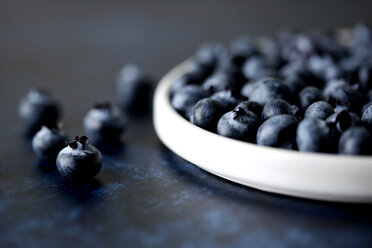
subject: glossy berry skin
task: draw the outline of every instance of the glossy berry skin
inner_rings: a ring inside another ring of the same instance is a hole
[[[57,168],[61,175],[71,180],[78,181],[83,181],[88,180],[94,178],[98,174],[101,169],[102,165],[102,156],[99,150],[93,146],[88,143],[88,139],[84,136],[80,137],[76,137],[74,141],[68,144],[69,145],[59,152],[56,162]]]
[[[203,88],[207,91],[211,93],[217,92],[225,90],[238,91],[240,90],[240,87],[238,83],[231,74],[231,73],[223,71],[219,71],[207,78],[202,85]]]
[[[289,101],[290,99],[290,93],[288,87],[283,84],[281,80],[275,78],[267,77],[269,78],[264,78],[257,81],[253,83],[248,83],[241,89],[241,94],[246,97],[250,100],[258,103],[263,106],[269,101],[273,99],[283,99]]]
[[[263,107],[259,104],[255,102],[247,100],[239,103],[236,107],[236,109],[239,108],[241,108],[246,111],[250,111],[254,113],[258,116],[261,116]]]
[[[326,120],[328,117],[334,113],[334,111],[331,105],[328,103],[324,101],[317,101],[319,102],[315,102],[312,104],[306,109],[304,117],[307,118],[317,118],[322,120]]]
[[[51,127],[43,126],[34,136],[32,140],[32,146],[33,150],[38,157],[43,160],[49,160],[54,162],[59,152],[66,146],[66,142],[67,138],[65,134],[61,130],[56,127]]]
[[[307,109],[312,103],[323,100],[322,99],[322,95],[321,91],[317,88],[313,86],[307,86],[300,91],[299,95],[299,99],[300,105],[303,109]]]
[[[146,73],[138,66],[129,64],[124,66],[119,72],[117,79],[116,86],[117,98],[124,112],[131,114],[143,114],[149,111],[151,101],[152,81]]]
[[[340,154],[355,155],[372,155],[372,135],[366,128],[358,126],[360,127],[355,127],[351,128],[344,132],[340,138],[338,147],[338,151]]]
[[[367,107],[364,111],[362,115],[362,116],[361,120],[366,123],[369,127],[372,127],[372,105],[371,105]]]
[[[196,103],[200,100],[204,98],[208,97],[208,93],[204,89],[199,86],[195,85],[188,85],[184,87],[183,87],[177,91],[176,91],[172,97],[171,104],[175,110],[176,109],[181,115],[182,115],[189,120],[193,112],[193,108]]]
[[[37,132],[43,125],[48,125],[56,123],[58,121],[60,114],[60,108],[58,103],[51,96],[47,91],[39,89],[31,89],[27,95],[21,100],[19,107],[19,115],[26,127],[29,134],[33,134]]]
[[[332,152],[334,149],[332,145],[331,138],[331,129],[327,126],[326,122],[320,119],[314,118],[306,118],[300,122],[297,129],[297,133],[296,138],[297,146],[300,151],[311,152]]]
[[[225,113],[218,122],[217,129],[217,133],[220,135],[231,138],[249,142],[254,142],[255,136],[259,123],[259,119],[255,113],[248,111],[244,111],[241,107],[232,111]]]
[[[217,124],[220,118],[224,113],[225,107],[216,100],[210,98],[206,98],[197,102],[194,108],[192,117],[191,118],[191,122],[197,126],[212,132],[216,132],[217,126]]]
[[[221,91],[217,92],[212,95],[211,94],[211,98],[216,100],[221,104],[222,104],[225,110],[225,112],[232,110],[241,100],[240,98],[235,96],[231,90],[224,90],[226,91]]]
[[[286,147],[294,142],[296,133],[296,130],[298,123],[297,119],[291,115],[285,114],[281,115],[277,115],[270,118],[264,122],[259,128],[257,134],[257,144],[259,145],[275,147]]]
[[[264,105],[262,113],[262,120],[266,120],[276,115],[286,114],[290,114],[294,116],[296,115],[299,109],[295,105],[291,106],[287,101],[280,99],[274,99],[269,101]]]
[[[96,143],[114,143],[119,141],[121,136],[125,129],[126,123],[119,110],[107,103],[101,104],[96,104],[86,115],[83,122],[85,133]]]

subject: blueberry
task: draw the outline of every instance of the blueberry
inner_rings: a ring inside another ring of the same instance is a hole
[[[207,43],[200,46],[194,57],[195,61],[208,67],[213,69],[218,65],[221,52],[225,49],[222,45],[213,43]]]
[[[282,45],[282,50],[281,50],[283,58],[288,61],[294,61],[303,60],[308,58],[315,53],[315,49],[314,45],[310,38],[306,35],[297,33],[293,33],[291,34],[290,34]]]
[[[288,87],[283,84],[281,80],[275,78],[267,77],[251,83],[244,85],[241,91],[241,94],[246,97],[250,100],[258,103],[263,106],[267,102],[273,99],[282,99],[286,100],[290,102],[291,98],[290,93]]]
[[[241,108],[246,111],[250,111],[256,114],[257,116],[261,116],[263,107],[259,104],[255,102],[246,100],[239,103],[236,107],[237,108]]]
[[[258,53],[254,44],[254,43],[250,37],[239,37],[231,42],[230,47],[229,45],[229,50],[231,54],[233,62],[236,66],[242,66],[242,65],[246,59]]]
[[[325,80],[330,75],[327,75],[327,68],[329,67],[333,67],[334,65],[334,63],[331,57],[329,56],[323,55],[325,56],[313,55],[315,56],[311,56],[307,62],[307,66],[310,72]]]
[[[83,122],[85,131],[90,138],[91,136],[94,143],[116,143],[120,141],[120,137],[124,131],[126,123],[119,110],[108,103],[102,103],[100,104],[96,104],[86,115]]]
[[[42,125],[52,125],[58,121],[60,114],[60,108],[58,103],[51,96],[46,90],[42,89],[31,89],[27,95],[21,100],[19,107],[19,114],[26,127],[29,134],[34,134],[40,129]]]
[[[287,86],[292,96],[297,96],[299,93],[306,85],[302,80],[301,78],[300,78],[296,75],[292,76],[289,76],[283,79],[283,84]]]
[[[280,56],[280,50],[279,43],[273,38],[265,36],[263,36],[257,38],[257,48],[260,54],[264,57],[265,61],[267,61],[268,65],[275,68],[279,68],[282,65],[283,61],[281,57]]]
[[[280,99],[274,99],[269,101],[264,105],[262,113],[262,120],[266,120],[276,115],[286,114],[290,114],[294,116],[296,116],[298,113],[299,108],[296,106],[291,106],[287,101]]]
[[[183,87],[174,93],[172,97],[171,104],[173,107],[175,109],[182,115],[188,119],[190,119],[190,118],[192,114],[194,105],[200,100],[204,98],[208,97],[208,93],[204,89],[199,86],[195,85],[188,85]]]
[[[151,101],[152,81],[146,73],[139,67],[135,65],[125,65],[119,72],[116,84],[117,97],[122,108],[126,113],[133,114],[143,114],[148,112],[150,107]]]
[[[370,101],[364,105],[361,111],[362,114],[368,107],[372,105],[372,100]]]
[[[218,102],[218,101],[211,98],[204,98],[196,103],[191,120],[192,123],[202,128],[212,132],[216,132],[217,124],[219,120],[224,113],[225,107]]]
[[[318,76],[308,70],[306,63],[300,61],[298,62],[297,61],[286,64],[280,68],[279,73],[283,78],[288,78],[291,80],[296,80],[303,83],[308,86],[313,86],[318,88],[322,88],[324,85],[324,80]]]
[[[259,118],[252,112],[243,110],[241,107],[232,111],[225,113],[218,122],[217,129],[217,133],[223,136],[244,141],[250,142],[254,142],[255,136],[259,122]]]
[[[240,86],[239,84],[230,73],[223,71],[219,71],[207,78],[202,85],[203,88],[208,91],[212,93],[229,89],[235,92],[240,90]]]
[[[334,151],[331,139],[332,139],[331,131],[326,122],[320,119],[314,118],[306,118],[300,122],[298,126],[297,131],[296,140],[299,151],[314,152],[330,152]]]
[[[228,111],[232,110],[241,100],[241,98],[235,94],[230,90],[224,90],[226,91],[222,91],[214,93],[211,97],[211,98],[216,100],[221,104],[222,104],[225,110]]]
[[[360,127],[353,127],[344,132],[341,137],[339,141],[338,150],[340,154],[355,155],[372,155],[372,136],[366,128],[358,126]]]
[[[363,66],[359,69],[358,74],[359,83],[363,90],[367,91],[371,89],[372,89],[372,67],[367,66]]]
[[[324,101],[317,101],[312,104],[306,109],[304,117],[307,118],[317,118],[323,120],[327,119],[328,117],[334,113],[334,111],[331,105],[328,103]]]
[[[359,122],[360,118],[355,114],[346,110],[341,110],[343,111],[335,112],[335,113],[331,115],[325,120],[327,124],[331,123],[335,124],[335,126],[340,133],[344,132],[346,130],[351,127],[356,125]]]
[[[297,119],[291,115],[284,114],[282,115],[277,115],[270,118],[264,122],[259,128],[257,134],[257,144],[260,145],[275,147],[287,147],[295,141],[296,130],[298,123]]]
[[[34,136],[32,140],[32,146],[33,150],[38,157],[43,160],[49,160],[54,162],[59,152],[66,146],[66,142],[67,138],[63,131],[62,131],[55,125],[42,126],[42,127]]]
[[[368,126],[372,127],[372,105],[371,105],[367,107],[364,111],[362,115],[362,116],[361,120],[367,124]]]
[[[56,163],[58,171],[64,176],[69,179],[79,181],[84,181],[93,178],[98,174],[101,169],[102,165],[102,156],[99,150],[93,146],[89,144],[89,139],[85,136],[80,137],[76,136],[74,141],[68,144],[69,145],[60,151],[57,157]]]
[[[359,92],[350,85],[345,82],[346,81],[340,80],[333,80],[329,82],[328,82],[324,89],[323,90],[323,94],[326,100],[329,101],[335,101],[336,103],[340,103],[345,105],[349,105],[351,110],[358,111],[361,106],[360,107],[361,96]]]
[[[268,66],[261,56],[255,56],[248,59],[247,59],[242,68],[243,73],[245,77],[249,80],[254,80],[259,79],[263,77],[273,76],[276,74],[274,70]]]
[[[303,109],[307,109],[312,103],[323,100],[322,99],[322,95],[321,91],[317,88],[312,86],[307,86],[300,91],[299,95],[299,99],[300,105]]]

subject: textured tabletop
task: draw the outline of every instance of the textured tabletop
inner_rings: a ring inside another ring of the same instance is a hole
[[[115,74],[125,62],[136,62],[158,79],[177,63],[190,56],[201,42],[207,40],[227,41],[232,37],[243,34],[269,34],[283,27],[317,28],[326,29],[337,26],[350,26],[361,20],[372,25],[371,8],[361,1],[326,1],[301,3],[297,1],[236,1],[232,4],[227,1],[174,1],[133,1],[129,3],[118,1],[3,1],[0,6],[0,247],[237,247],[369,247],[372,243],[372,216],[371,205],[339,204],[305,200],[266,193],[226,181],[203,171],[174,154],[161,144],[154,131],[150,115],[141,119],[131,119],[123,140],[123,145],[104,154],[103,170],[90,184],[76,185],[64,180],[54,169],[38,163],[30,147],[30,141],[24,137],[22,126],[17,115],[17,106],[20,99],[32,86],[43,86],[50,89],[63,105],[63,127],[70,136],[83,133],[82,119],[94,102],[113,99]]]

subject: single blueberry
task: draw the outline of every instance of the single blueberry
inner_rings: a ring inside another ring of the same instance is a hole
[[[234,40],[230,43],[229,50],[234,64],[239,67],[243,64],[246,59],[256,54],[257,54],[257,50],[253,41],[250,37],[240,37]]]
[[[299,109],[296,105],[291,106],[287,101],[280,99],[274,99],[269,101],[264,105],[262,113],[262,120],[266,120],[276,115],[287,114],[289,114],[295,116],[298,114]]]
[[[32,146],[33,150],[38,157],[43,160],[49,160],[55,163],[58,153],[66,146],[66,142],[67,138],[64,132],[59,129],[56,125],[47,125],[42,127],[34,136],[32,140]]]
[[[226,90],[228,89],[234,91],[232,92],[236,92],[240,91],[240,84],[234,79],[233,75],[228,72],[223,71],[219,71],[207,78],[202,85],[203,88],[209,92],[213,93],[216,92]]]
[[[35,88],[30,90],[28,94],[21,100],[19,107],[19,115],[26,127],[28,133],[32,135],[36,133],[43,125],[52,125],[57,122],[60,116],[60,109],[59,105],[57,101],[53,99],[49,92],[43,89],[37,89]]]
[[[323,120],[327,119],[328,117],[334,113],[334,111],[331,105],[328,103],[324,101],[318,101],[313,103],[306,109],[304,117],[307,118],[317,118]]]
[[[200,100],[204,98],[208,97],[208,93],[201,87],[197,85],[188,85],[181,88],[173,94],[171,101],[171,104],[175,110],[176,110],[182,115],[186,118],[189,119],[191,117],[194,105]]]
[[[331,124],[330,123],[334,124],[338,131],[341,133],[348,129],[349,128],[356,125],[360,120],[360,118],[355,114],[346,110],[341,110],[343,111],[335,112],[335,113],[331,115],[325,120],[327,124]]]
[[[332,143],[332,136],[331,131],[326,122],[320,119],[314,118],[306,118],[300,122],[298,126],[297,131],[296,140],[299,151],[314,152],[333,152],[334,150]]]
[[[273,99],[284,99],[291,103],[291,96],[288,87],[284,85],[280,79],[273,78],[267,77],[251,83],[250,82],[243,86],[242,91],[241,89],[241,94],[246,97],[251,101],[257,102],[263,106],[267,102]]]
[[[211,98],[216,100],[221,104],[222,104],[225,110],[226,110],[225,112],[232,110],[242,99],[231,91],[232,90],[224,90],[226,91],[221,91],[214,93],[211,97]]]
[[[257,144],[260,145],[275,147],[282,147],[284,148],[289,146],[291,147],[295,140],[296,130],[298,123],[297,119],[291,115],[285,114],[281,115],[277,115],[270,118],[264,122],[259,128],[257,134]]]
[[[290,76],[283,79],[283,84],[287,86],[292,96],[297,96],[301,90],[305,87],[306,87],[306,85],[302,80],[301,78],[300,78],[296,75],[292,76]]]
[[[151,95],[153,82],[151,78],[138,66],[129,64],[124,66],[120,71],[117,78],[116,87],[117,97],[120,104],[122,108],[126,113],[133,114],[143,114],[148,112],[150,108],[151,102]]]
[[[99,104],[96,104],[86,115],[83,122],[85,131],[88,136],[91,137],[95,144],[102,143],[118,143],[122,134],[125,130],[126,122],[117,108],[112,106],[108,103],[103,103]]]
[[[191,122],[196,125],[202,128],[212,132],[216,132],[218,122],[221,117],[225,112],[224,111],[225,109],[223,105],[218,102],[218,101],[211,98],[204,98],[196,103],[195,108],[194,106],[193,114],[191,117]]]
[[[260,117],[261,116],[263,107],[259,104],[255,102],[247,100],[239,103],[236,107],[236,109],[239,108],[241,108],[246,111],[250,111],[254,113],[258,116]]]
[[[217,129],[217,133],[223,136],[244,141],[250,142],[254,142],[255,136],[259,123],[259,119],[256,114],[252,112],[243,110],[241,107],[232,111],[225,113],[218,122]]]
[[[372,127],[372,105],[371,105],[367,107],[364,111],[362,115],[362,116],[361,120],[365,123],[370,127]]]
[[[321,91],[317,88],[313,86],[307,86],[300,91],[299,95],[299,99],[300,105],[303,109],[307,109],[312,103],[323,100],[322,99],[322,95]]]
[[[340,154],[355,155],[372,155],[372,136],[370,132],[365,128],[360,126],[356,126],[358,127],[353,127],[344,132],[340,138],[338,147],[338,151]]]
[[[213,69],[218,65],[219,61],[220,54],[225,50],[224,46],[214,43],[206,43],[199,47],[199,48],[194,57],[194,58],[197,62],[206,66]]]
[[[98,174],[101,169],[102,165],[102,156],[99,150],[93,146],[89,144],[89,139],[85,136],[80,137],[76,136],[74,141],[70,142],[67,147],[66,147],[60,151],[57,157],[56,163],[58,171],[65,177],[72,180],[79,181],[83,181],[88,180],[94,178]]]
[[[352,86],[348,84],[343,80],[331,80],[331,81],[327,83],[323,90],[323,94],[324,96],[327,101],[334,101],[339,104],[349,105],[350,106],[350,110],[358,111],[360,109],[361,105],[361,96],[357,89],[356,89]]]

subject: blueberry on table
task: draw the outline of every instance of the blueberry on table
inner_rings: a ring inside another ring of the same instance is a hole
[[[115,143],[120,141],[120,137],[125,129],[126,123],[119,110],[108,103],[102,103],[100,104],[96,104],[86,115],[83,122],[85,131],[88,136],[91,137],[94,143]]]
[[[126,113],[135,114],[143,114],[149,111],[151,101],[152,81],[148,75],[139,67],[135,65],[125,65],[120,71],[117,78],[116,87],[117,97],[120,104],[122,108]]]
[[[201,87],[197,85],[188,85],[181,88],[174,93],[171,99],[171,103],[172,107],[176,110],[183,116],[189,120],[192,114],[194,105],[200,100],[204,98],[208,97],[208,92],[206,91]]]
[[[45,125],[35,134],[32,140],[32,146],[33,150],[38,157],[43,160],[49,160],[54,162],[59,152],[66,146],[66,142],[67,138],[63,131],[62,131],[55,125]]]
[[[254,142],[256,133],[259,123],[259,119],[256,114],[252,112],[243,110],[242,108],[238,108],[234,110],[226,113],[225,113],[218,122],[217,127],[217,133],[223,136],[244,141],[250,142]]]
[[[264,121],[276,115],[286,114],[290,114],[294,116],[298,115],[299,108],[296,106],[291,106],[287,101],[280,99],[274,99],[269,101],[264,105],[262,113],[262,120]]]
[[[297,119],[291,115],[285,114],[277,115],[272,117],[267,120],[258,128],[257,137],[257,144],[259,145],[275,147],[291,147],[295,142],[296,130],[298,123]]]
[[[328,126],[325,121],[315,118],[306,118],[300,122],[297,129],[297,133],[296,138],[297,146],[300,151],[313,152],[333,152],[334,150],[332,139],[331,129]]]
[[[279,79],[274,78],[270,77],[266,77],[255,82],[250,82],[243,86],[242,91],[241,89],[241,94],[246,97],[250,100],[258,103],[263,106],[267,102],[273,99],[282,99],[286,100],[290,102],[291,96],[288,87]]]
[[[232,110],[241,100],[241,98],[235,94],[230,90],[224,90],[226,91],[221,91],[217,92],[212,95],[211,94],[211,98],[216,100],[221,104],[222,104],[225,110],[225,112]]]
[[[21,100],[19,107],[19,115],[26,127],[29,134],[34,134],[40,129],[42,125],[51,125],[57,122],[60,115],[60,109],[59,105],[56,100],[53,99],[49,92],[43,89],[37,89],[35,88],[30,90],[28,94]]]
[[[211,98],[206,98],[197,102],[194,108],[193,114],[191,117],[191,122],[197,126],[212,132],[216,132],[217,126],[217,124],[221,116],[224,114],[225,110],[224,106],[219,103],[218,101]]]
[[[322,120],[326,120],[328,117],[334,113],[333,107],[327,102],[325,101],[317,101],[312,104],[306,109],[304,117],[307,118],[317,118]]]
[[[61,175],[69,179],[77,181],[83,181],[88,180],[94,178],[98,174],[101,169],[102,165],[102,156],[99,150],[93,146],[89,144],[89,139],[85,136],[80,137],[76,136],[74,140],[68,144],[69,145],[59,152],[56,162],[57,168]]]
[[[299,92],[299,99],[300,105],[303,109],[307,109],[312,103],[323,100],[322,99],[322,95],[321,91],[317,88],[313,86],[308,86],[304,88]]]
[[[258,116],[260,117],[261,116],[263,107],[259,104],[255,102],[247,100],[239,103],[236,107],[236,108],[240,108],[239,107],[246,111],[250,111],[254,113]]]
[[[360,126],[356,126],[358,127],[353,127],[344,132],[340,138],[338,147],[338,151],[340,154],[355,155],[372,155],[372,136],[370,132],[365,128]]]

